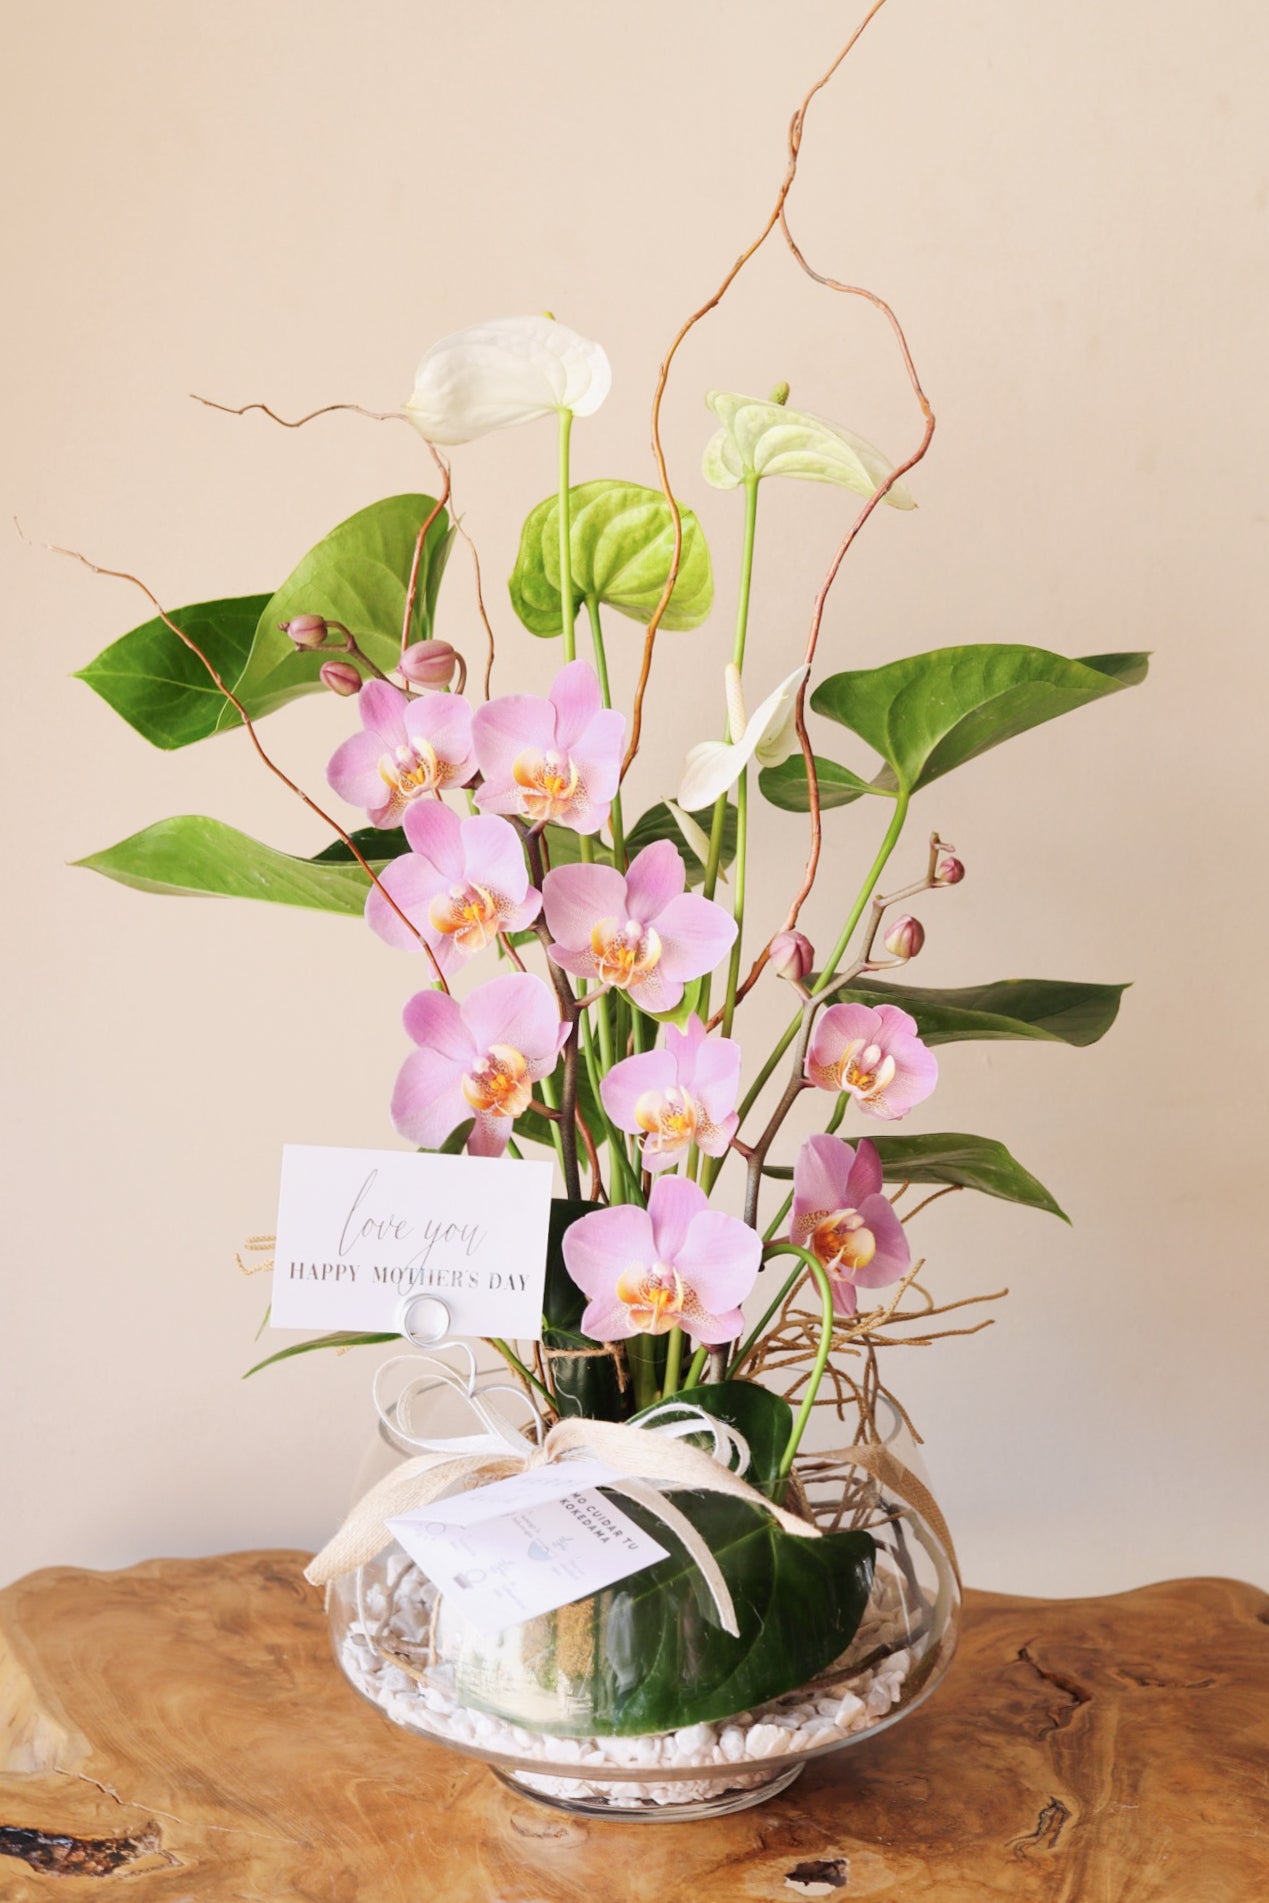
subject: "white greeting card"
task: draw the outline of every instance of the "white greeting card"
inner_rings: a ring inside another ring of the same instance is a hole
[[[450,1335],[540,1338],[551,1200],[552,1164],[541,1161],[290,1145],[284,1147],[272,1287],[271,1322],[276,1328],[392,1331],[407,1295],[436,1296],[448,1306]]]
[[[667,1557],[667,1550],[596,1489],[617,1477],[596,1460],[552,1464],[433,1504],[387,1522],[388,1528],[418,1566],[475,1627],[488,1635],[588,1596]]]

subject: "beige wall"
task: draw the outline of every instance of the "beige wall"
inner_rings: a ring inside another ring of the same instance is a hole
[[[974,1582],[1038,1593],[1097,1590],[1187,1571],[1264,1575],[1265,699],[1265,108],[1269,25],[1253,0],[1222,0],[1202,17],[1181,0],[893,0],[810,125],[795,223],[823,267],[880,288],[899,306],[941,421],[914,515],[871,524],[832,602],[824,659],[838,667],[961,639],[1027,640],[1075,654],[1141,646],[1157,654],[1149,687],[1017,742],[922,796],[904,872],[934,825],[961,848],[970,878],[927,908],[926,983],[1023,974],[1135,980],[1119,1029],[1097,1050],[971,1044],[945,1052],[943,1087],[918,1126],[998,1134],[1060,1194],[1076,1226],[964,1196],[939,1205],[923,1238],[941,1294],[1013,1287],[993,1330],[904,1359],[901,1379]],[[296,435],[195,409],[188,390],[299,411],[338,398],[397,403],[428,340],[482,316],[547,307],[608,345],[616,373],[611,403],[577,434],[576,472],[652,479],[645,417],[656,362],[682,315],[710,290],[771,201],[789,108],[859,10],[824,0],[525,4],[77,4],[13,11],[0,128],[7,150],[3,520],[143,573],[169,603],[271,587],[323,531],[367,500],[428,479],[409,433],[338,418]],[[65,864],[169,812],[208,811],[297,850],[321,842],[236,736],[171,758],[152,751],[67,674],[141,616],[136,599],[5,536],[6,1111],[1,1571],[318,1539],[342,1507],[368,1428],[365,1358],[311,1359],[241,1386],[266,1292],[233,1267],[241,1238],[268,1227],[282,1141],[384,1142],[407,967],[355,924],[272,908],[143,899]],[[713,727],[733,589],[736,507],[695,480],[709,385],[764,391],[775,382],[897,452],[914,437],[910,398],[876,316],[812,289],[774,249],[682,353],[666,435],[681,487],[702,508],[718,557],[720,608],[706,634],[666,639],[642,790],[669,790],[685,744]],[[552,486],[550,430],[529,430],[461,452],[456,471],[505,639],[501,686],[539,681],[547,654],[513,628],[501,591],[522,513]],[[773,680],[799,651],[811,593],[846,506],[838,492],[769,484],[755,593],[754,677]],[[268,725],[285,762],[314,785],[350,710],[305,702]],[[837,815],[812,927],[823,940],[872,840],[872,813]],[[780,913],[799,823],[764,817],[755,884],[764,920]],[[442,631],[471,638],[471,591],[460,559]],[[769,984],[747,1010],[771,1027],[783,1002]],[[629,684],[635,639],[614,628],[618,675]]]

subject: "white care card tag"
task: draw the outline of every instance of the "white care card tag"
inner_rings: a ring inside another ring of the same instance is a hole
[[[601,1462],[585,1460],[557,1463],[432,1504],[385,1523],[405,1551],[472,1625],[488,1635],[586,1597],[667,1557],[667,1550],[596,1489],[618,1477]]]
[[[436,1295],[450,1310],[450,1335],[537,1340],[541,1332],[553,1168],[551,1162],[298,1145],[286,1145],[283,1154],[270,1321],[280,1328],[392,1332],[406,1295]]]

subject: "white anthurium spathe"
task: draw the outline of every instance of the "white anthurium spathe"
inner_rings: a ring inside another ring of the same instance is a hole
[[[826,419],[775,402],[713,390],[704,399],[723,425],[706,446],[701,467],[706,481],[718,489],[734,489],[752,477],[783,476],[835,484],[870,498],[889,476],[894,466],[869,442]],[[917,507],[909,490],[899,480],[885,493],[884,502],[900,510]]]
[[[804,665],[793,671],[757,708],[752,716],[745,718],[738,673],[730,665],[727,670],[727,697],[732,741],[705,741],[689,750],[676,804],[689,813],[711,805],[734,786],[752,759],[765,768],[781,764],[798,746],[796,730],[797,693],[808,671]]]
[[[540,315],[497,319],[450,335],[433,344],[420,362],[413,392],[404,406],[405,414],[427,441],[442,445],[458,444],[564,410],[583,417],[596,411],[609,393],[612,372],[604,348],[550,317]]]

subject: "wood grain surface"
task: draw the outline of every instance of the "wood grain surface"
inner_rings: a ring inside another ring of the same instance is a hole
[[[58,1568],[27,1577],[0,1594],[0,1899],[124,1898],[139,1903],[708,1903],[789,1903],[798,1896],[887,1899],[894,1903],[1258,1903],[1269,1896],[1269,1598],[1226,1580],[1173,1581],[1111,1598],[1045,1602],[970,1592],[960,1654],[931,1704],[884,1735],[814,1764],[784,1797],[730,1818],[675,1825],[580,1821],[511,1795],[483,1767],[395,1728],[353,1694],[332,1662],[319,1598],[300,1581],[301,1554],[265,1551],[201,1561],[155,1561],[110,1575]]]

